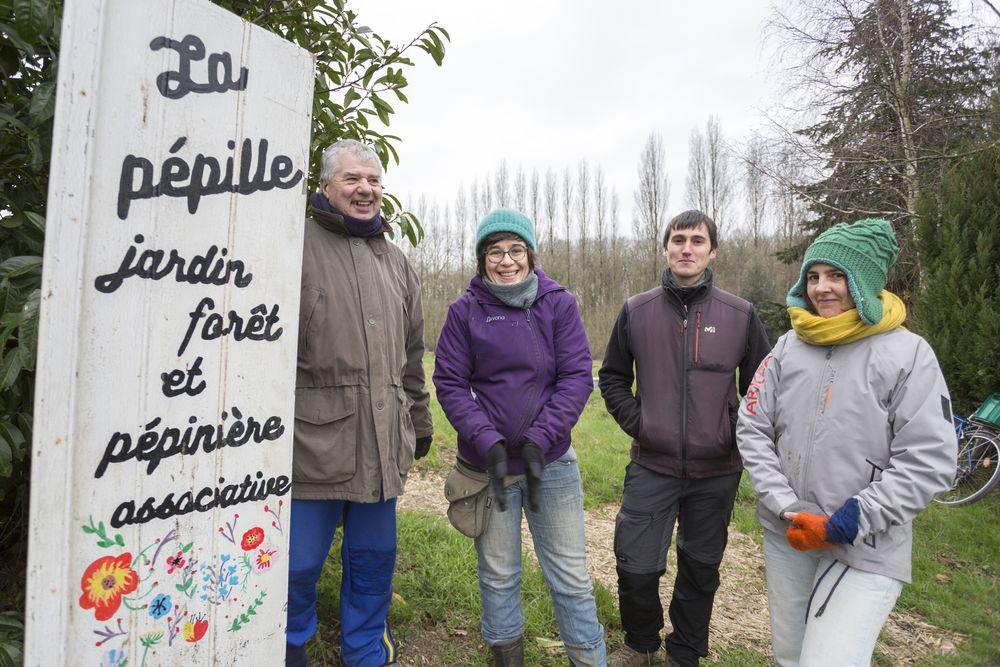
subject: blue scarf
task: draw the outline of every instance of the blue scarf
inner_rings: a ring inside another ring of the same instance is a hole
[[[310,196],[309,201],[315,209],[341,217],[344,225],[349,235],[357,237],[373,237],[383,232],[383,219],[379,212],[371,220],[362,220],[348,216],[332,206],[326,197],[320,192],[315,192]]]

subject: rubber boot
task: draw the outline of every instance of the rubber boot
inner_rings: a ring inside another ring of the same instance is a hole
[[[524,654],[522,637],[518,638],[510,642],[503,644],[491,646],[495,667],[524,667]]]

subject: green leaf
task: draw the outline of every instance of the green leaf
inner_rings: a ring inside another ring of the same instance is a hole
[[[54,82],[46,82],[41,84],[36,88],[31,100],[29,108],[29,116],[34,124],[39,124],[51,118],[54,112],[55,96],[56,87]]]
[[[0,421],[0,441],[6,442],[9,447],[10,454],[14,460],[19,461],[23,460],[27,450],[25,438],[19,429],[10,422]],[[4,476],[10,476],[8,471]]]
[[[44,232],[46,221],[45,217],[36,213],[25,210],[24,215],[31,224],[39,231]]]
[[[42,257],[27,255],[23,256],[12,257],[0,263],[0,279],[8,278],[29,273],[36,270],[40,269],[42,261]]]
[[[11,474],[13,466],[13,452],[9,443],[0,434],[0,477],[9,477]]]
[[[21,37],[29,41],[35,41],[44,30],[47,14],[50,10],[49,3],[45,0],[14,0],[13,5],[15,25]]]
[[[22,368],[20,355],[16,349],[7,352],[4,357],[2,366],[0,366],[0,390],[6,389],[12,386],[17,380]]]

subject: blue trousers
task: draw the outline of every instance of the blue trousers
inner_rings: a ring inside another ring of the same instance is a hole
[[[286,643],[301,647],[315,634],[317,623],[317,585],[337,528],[342,519],[344,527],[341,554],[343,573],[340,601],[341,641],[341,661],[349,667],[374,667],[395,662],[396,650],[390,631],[387,617],[392,594],[392,582],[396,553],[396,499],[371,503],[361,503],[339,500],[299,500],[291,502],[291,518],[289,560],[289,584]]]

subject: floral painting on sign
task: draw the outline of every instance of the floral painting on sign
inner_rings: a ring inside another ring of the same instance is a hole
[[[252,623],[260,607],[266,603],[267,589],[285,543],[281,516],[284,502],[279,499],[276,507],[263,505],[263,516],[254,522],[246,522],[236,513],[217,530],[225,548],[188,541],[174,528],[149,543],[130,550],[121,534],[108,535],[104,522],[95,525],[92,518],[82,528],[84,533],[96,536],[96,547],[114,552],[96,557],[83,571],[80,581],[79,607],[93,615],[97,646],[107,648],[101,665],[116,667],[133,663],[127,659],[125,647],[131,633],[136,633],[142,652],[140,667],[160,648],[174,646],[175,642],[198,643],[209,631],[209,617],[225,624],[225,632],[239,632]]]

